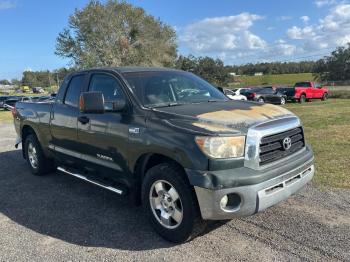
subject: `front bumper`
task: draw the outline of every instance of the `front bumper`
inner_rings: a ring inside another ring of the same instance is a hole
[[[248,216],[261,211],[278,203],[284,200],[305,186],[314,176],[315,170],[313,162],[314,158],[311,148],[307,147],[305,151],[289,159],[289,164],[281,163],[277,166],[272,167],[271,169],[258,172],[249,168],[237,169],[245,172],[239,176],[233,173],[237,170],[225,170],[230,172],[233,179],[236,177],[236,186],[230,181],[230,186],[214,187],[204,187],[198,184],[194,186],[198,201],[201,213],[203,219],[212,220],[219,220],[230,219],[234,217],[244,216]],[[236,196],[234,197],[240,201],[235,201],[234,204],[224,208],[219,202],[227,195]],[[252,176],[256,172],[257,176],[253,176],[255,183],[251,180],[239,181],[239,177],[246,176]],[[266,179],[258,180],[258,177]]]

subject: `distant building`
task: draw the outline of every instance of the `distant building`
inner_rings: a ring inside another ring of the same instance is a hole
[[[14,89],[15,86],[13,85],[1,85],[0,83],[0,89],[4,89],[5,90],[10,89]]]
[[[262,76],[263,74],[263,72],[256,72],[255,71],[254,76]]]

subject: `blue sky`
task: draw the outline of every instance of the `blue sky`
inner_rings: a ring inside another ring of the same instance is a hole
[[[266,0],[262,1],[236,0],[201,1],[177,0],[128,0],[132,4],[143,7],[147,13],[159,18],[176,29],[178,39],[179,53],[186,55],[191,53],[197,56],[209,56],[221,58],[227,64],[238,64],[263,61],[297,61],[303,59],[315,59],[327,54],[337,46],[350,42],[350,5],[347,1],[327,0],[300,0],[288,1]],[[0,79],[20,77],[23,70],[28,69],[36,70],[55,69],[67,65],[69,61],[54,55],[56,36],[67,24],[69,15],[73,13],[75,8],[82,8],[89,0],[62,0],[58,1],[36,0],[0,0]]]

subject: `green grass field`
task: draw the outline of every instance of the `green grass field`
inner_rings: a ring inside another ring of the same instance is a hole
[[[235,78],[241,82],[242,83],[238,86],[250,86],[271,85],[284,85],[291,86],[295,84],[296,82],[305,81],[312,81],[314,80],[314,76],[310,73],[301,73],[297,74],[282,74],[274,75],[252,76],[239,76]],[[228,86],[233,87],[234,86],[231,82]]]
[[[301,105],[302,104],[288,104],[286,107],[300,117],[304,125],[307,142],[311,144],[315,153],[316,173],[314,180],[317,184],[321,185],[344,188],[350,188],[350,131],[350,101],[345,99],[331,99],[325,102],[319,101],[315,101]]]
[[[315,154],[316,168],[317,172],[314,181],[320,185],[344,188],[350,188],[350,117],[350,100],[342,99],[331,99],[325,102],[319,101],[315,101],[303,104],[293,103],[285,105],[290,110],[300,117],[304,125],[307,142],[311,144]],[[12,112],[0,110],[0,123],[11,123],[12,119]]]

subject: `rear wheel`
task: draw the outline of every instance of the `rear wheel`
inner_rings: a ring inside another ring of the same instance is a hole
[[[281,105],[285,105],[286,103],[286,99],[283,97],[281,97],[280,103]]]
[[[40,175],[44,175],[50,171],[53,170],[54,166],[52,160],[46,158],[42,151],[40,144],[38,141],[36,136],[32,134],[29,134],[26,138],[24,143],[25,149],[25,153],[27,161],[31,170],[32,174],[40,176]]]
[[[259,104],[260,103],[264,103],[264,99],[261,97],[259,98],[258,99]]]
[[[328,98],[328,93],[324,93],[321,99],[322,101],[326,101]]]
[[[303,93],[300,97],[299,101],[301,102],[299,103],[305,103],[306,101],[306,97]]]
[[[153,167],[148,171],[143,182],[142,189],[142,203],[146,213],[152,226],[157,233],[167,240],[176,243],[187,241],[193,238],[203,231],[205,224],[200,216],[198,205],[192,188],[183,176],[183,172],[180,167],[168,163],[164,163]]]

